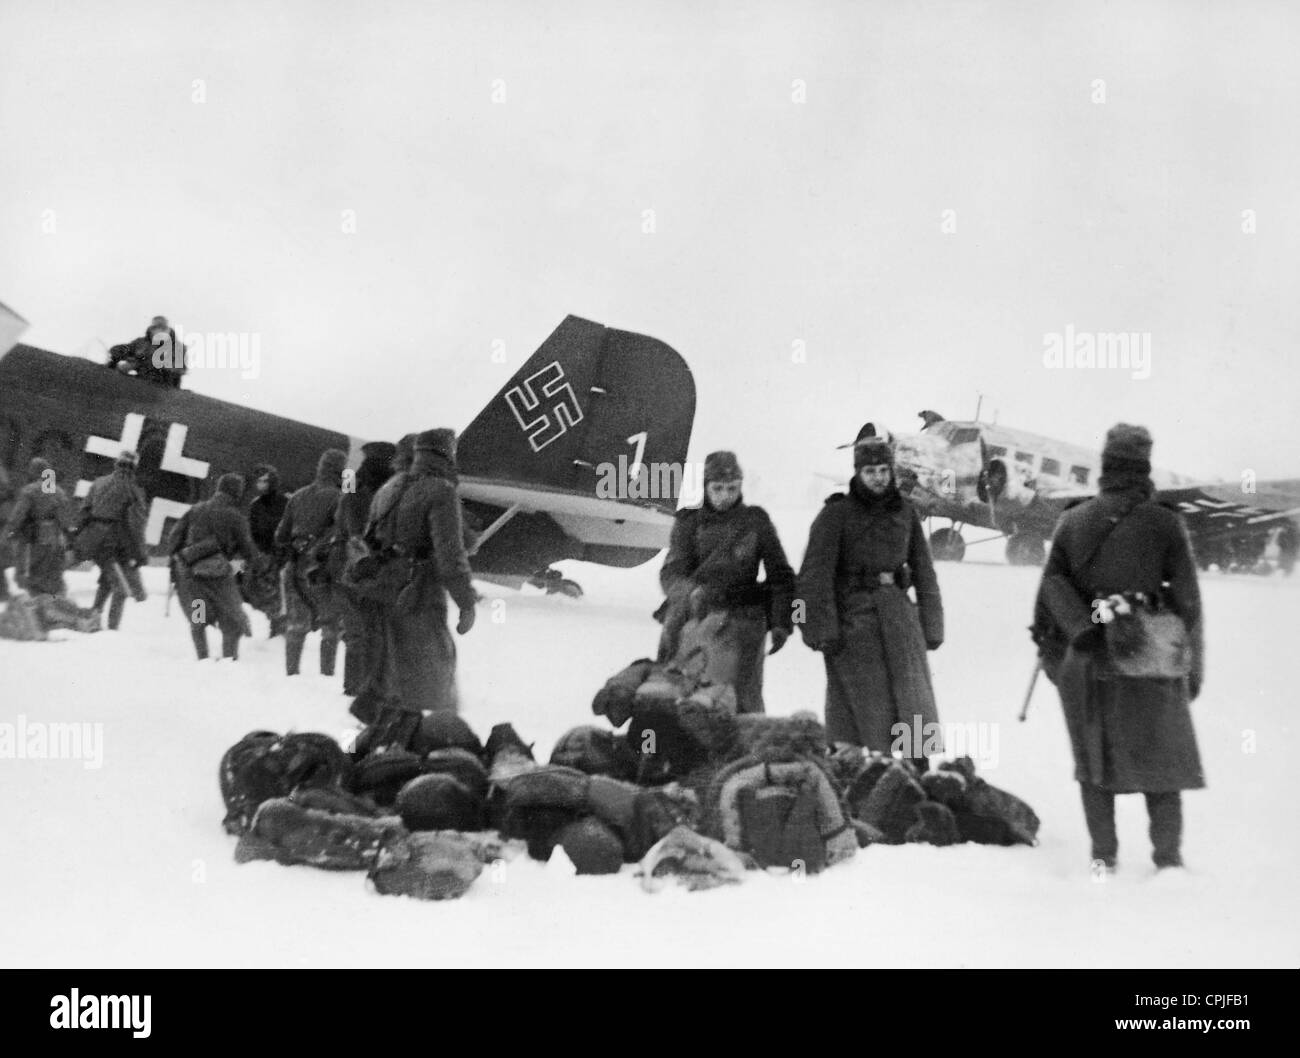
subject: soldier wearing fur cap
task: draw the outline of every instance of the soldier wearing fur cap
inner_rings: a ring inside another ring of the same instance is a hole
[[[119,627],[127,595],[140,602],[147,598],[138,569],[148,560],[144,537],[147,514],[146,496],[136,482],[137,453],[125,449],[118,455],[112,473],[96,478],[83,501],[80,526],[74,545],[77,560],[95,562],[101,570],[93,608],[100,612],[106,600],[109,604],[108,628],[113,631]]]
[[[735,454],[719,450],[706,456],[703,473],[705,494],[701,505],[678,511],[660,578],[667,600],[657,615],[665,623],[659,656],[666,661],[677,652],[677,635],[687,617],[722,611],[727,615],[719,648],[735,652],[737,710],[743,713],[764,713],[762,690],[765,640],[770,629],[772,644],[769,653],[780,651],[792,631],[791,603],[795,577],[769,516],[762,508],[746,504],[742,497],[743,475]],[[761,566],[765,580],[758,580]]]
[[[422,711],[458,711],[455,644],[447,628],[447,599],[449,594],[460,610],[456,631],[464,635],[474,626],[476,597],[464,544],[461,508],[457,487],[456,436],[451,429],[432,429],[416,435],[409,468],[395,475],[379,489],[371,506],[366,533],[373,540],[388,569],[397,570],[398,590],[382,601],[383,647],[375,682],[387,707],[417,720]]]
[[[1152,439],[1146,428],[1120,423],[1108,431],[1103,452],[1099,495],[1065,512],[1058,523],[1038,594],[1036,625],[1051,624],[1048,638],[1066,644],[1059,668],[1051,669],[1062,701],[1095,862],[1113,870],[1118,853],[1113,798],[1120,793],[1145,793],[1156,868],[1181,867],[1181,791],[1205,786],[1189,705],[1200,693],[1203,674],[1202,618],[1196,568],[1187,531],[1178,514],[1154,501],[1150,459]],[[1115,596],[1174,610],[1186,623],[1192,663],[1187,678],[1132,678],[1111,671],[1098,601]]]
[[[19,586],[34,595],[66,595],[64,576],[66,536],[75,523],[75,509],[66,492],[57,484],[50,463],[41,457],[35,457],[29,462],[28,473],[29,482],[21,488],[4,533],[17,545],[17,580]]]
[[[328,567],[329,552],[333,540],[335,514],[342,492],[342,476],[348,460],[348,454],[339,449],[328,449],[319,458],[315,480],[292,494],[275,533],[275,546],[286,559],[282,577],[286,606],[285,645],[286,674],[298,675],[306,636],[317,627],[321,630],[320,673],[327,676],[333,676],[342,625],[343,604]]]
[[[173,528],[168,543],[178,596],[190,625],[190,630],[198,660],[208,658],[206,626],[217,625],[222,632],[222,657],[237,661],[239,637],[252,634],[230,558],[241,558],[250,564],[256,562],[259,554],[252,540],[247,517],[239,506],[246,483],[239,474],[228,473],[219,477],[215,494],[209,499],[192,506]]]
[[[827,674],[826,711],[827,739],[889,753],[897,736],[893,727],[902,722],[914,734],[908,744],[919,767],[926,766],[924,750],[938,751],[938,740],[916,739],[937,730],[938,717],[926,652],[942,645],[944,634],[943,604],[919,513],[896,487],[892,446],[885,439],[864,432],[854,446],[854,475],[847,494],[831,495],[813,523],[798,582],[797,596],[807,607],[801,629],[806,645],[823,654]],[[916,588],[916,605],[908,599],[908,586]]]

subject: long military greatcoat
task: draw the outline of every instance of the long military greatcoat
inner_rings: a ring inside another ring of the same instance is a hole
[[[807,607],[801,630],[807,645],[823,652],[827,674],[826,723],[828,738],[889,753],[896,736],[893,725],[905,722],[911,731],[911,757],[939,750],[938,717],[925,651],[942,644],[944,629],[942,602],[924,530],[915,508],[893,488],[883,496],[873,496],[855,477],[848,493],[830,497],[814,522],[798,579],[797,596]],[[912,603],[904,586],[909,578],[918,599]]]
[[[1074,757],[1076,780],[1116,792],[1168,792],[1205,786],[1188,703],[1199,692],[1204,665],[1201,605],[1195,564],[1185,525],[1176,513],[1150,500],[1151,482],[1142,478],[1103,488],[1099,496],[1065,512],[1058,524],[1040,587],[1040,600],[1066,641],[1071,641],[1056,677]],[[1187,622],[1194,659],[1190,678],[1174,680],[1121,678],[1108,673],[1103,637],[1092,619],[1092,600],[1127,591],[1161,596]],[[1098,550],[1098,539],[1120,517]]]
[[[372,533],[384,550],[398,549],[403,556],[395,560],[411,570],[409,583],[396,599],[384,602],[382,656],[376,663],[385,693],[391,704],[408,713],[424,711],[458,711],[459,699],[456,677],[456,647],[447,623],[447,595],[463,610],[473,608],[477,600],[464,543],[461,510],[454,467],[434,453],[417,452],[409,472],[394,475],[376,494],[371,510]]]

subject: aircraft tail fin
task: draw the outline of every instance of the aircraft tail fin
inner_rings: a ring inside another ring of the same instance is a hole
[[[664,484],[643,499],[670,512],[676,508],[694,416],[696,387],[686,362],[666,343],[569,315],[466,428],[458,443],[458,464],[462,476],[491,479],[591,496],[600,495],[599,484],[623,483],[642,466]]]

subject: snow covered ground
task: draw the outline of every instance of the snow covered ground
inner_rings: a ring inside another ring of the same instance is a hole
[[[0,962],[7,966],[1073,966],[1295,966],[1300,960],[1300,831],[1295,822],[1295,629],[1300,626],[1300,579],[1205,575],[1208,679],[1194,714],[1209,787],[1185,796],[1187,872],[1153,874],[1141,797],[1119,799],[1121,862],[1117,877],[1095,882],[1059,704],[1049,683],[1041,679],[1026,724],[1015,720],[1034,660],[1026,632],[1038,571],[970,561],[938,567],[948,615],[947,644],[931,657],[942,717],[984,736],[985,778],[1029,800],[1043,820],[1038,848],[878,846],[814,878],[752,872],[744,885],[706,892],[643,892],[630,865],[619,876],[577,878],[561,853],[546,866],[521,857],[483,876],[459,902],[423,903],[370,893],[361,874],[233,861],[234,840],[223,833],[216,771],[223,750],[252,728],[318,730],[346,739],[354,730],[338,678],[283,677],[282,640],[267,640],[261,615],[238,663],[195,661],[177,608],[164,618],[165,571],[148,570],[149,601],[128,606],[122,630],[35,644],[0,641],[0,724],[102,723],[102,761],[0,759],[0,807],[8,852],[0,890]],[[591,720],[590,699],[606,677],[656,643],[657,562],[631,572],[575,565],[565,570],[587,590],[580,602],[491,589],[473,633],[459,641],[465,717],[482,736],[498,721],[511,721],[543,760],[564,730]],[[819,659],[796,640],[769,662],[766,698],[773,714],[820,709],[824,680]],[[813,511],[777,519],[797,563]],[[74,596],[86,603],[94,590],[91,573],[72,573]],[[996,557],[992,545],[973,551],[972,559]]]

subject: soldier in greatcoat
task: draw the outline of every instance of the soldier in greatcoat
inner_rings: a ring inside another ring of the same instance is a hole
[[[889,753],[896,747],[923,769],[929,756],[941,751],[942,741],[926,651],[937,649],[944,640],[944,616],[939,587],[919,513],[897,488],[891,444],[878,436],[863,436],[854,447],[854,475],[847,494],[831,495],[814,521],[798,580],[797,597],[807,607],[800,629],[807,645],[823,654],[827,676],[825,715],[828,739]],[[916,603],[908,595],[909,586],[915,589]]]
[[[1153,500],[1150,457],[1152,439],[1146,428],[1120,423],[1108,432],[1103,452],[1099,495],[1065,512],[1057,526],[1039,590],[1035,625],[1051,624],[1046,638],[1066,644],[1055,678],[1063,706],[1095,862],[1114,870],[1118,849],[1114,816],[1115,794],[1142,792],[1147,805],[1156,868],[1181,867],[1182,791],[1206,785],[1188,705],[1200,694],[1204,670],[1202,617],[1196,567],[1188,534],[1179,514]],[[1184,619],[1190,644],[1190,673],[1183,679],[1126,678],[1113,673],[1108,658],[1101,602],[1117,595],[1138,606],[1152,603],[1171,609]]]

